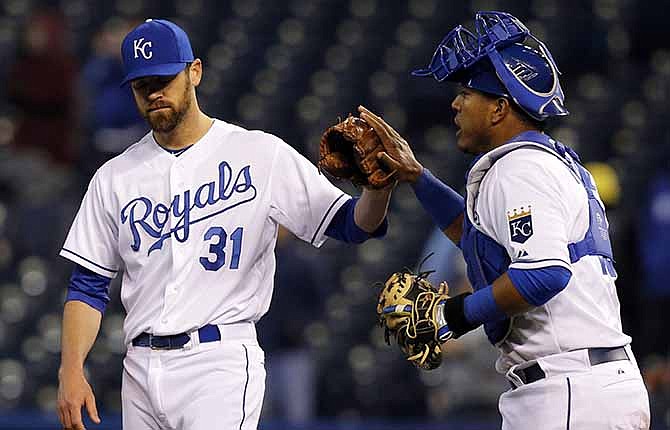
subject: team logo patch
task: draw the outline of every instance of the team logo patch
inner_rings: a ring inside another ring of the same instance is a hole
[[[133,40],[134,58],[138,59],[140,54],[144,59],[148,60],[152,58],[153,52],[149,49],[152,48],[152,41],[145,41],[143,38]]]
[[[512,242],[520,243],[524,243],[532,236],[533,232],[531,212],[531,207],[530,204],[527,208],[522,206],[520,209],[516,209],[507,212],[507,215],[511,238]]]

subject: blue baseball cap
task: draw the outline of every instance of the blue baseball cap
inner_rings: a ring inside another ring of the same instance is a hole
[[[194,57],[189,39],[184,30],[172,22],[160,19],[149,19],[135,28],[124,38],[121,48],[125,76],[121,84],[122,86],[135,79],[148,76],[169,76],[176,75],[184,69],[186,64],[194,61]]]

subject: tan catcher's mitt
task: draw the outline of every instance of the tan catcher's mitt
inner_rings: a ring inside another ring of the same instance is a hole
[[[424,272],[416,274],[407,270],[394,273],[389,277],[380,293],[377,308],[377,315],[381,324],[385,330],[385,340],[390,345],[390,335],[394,336],[400,349],[407,359],[420,369],[431,370],[439,367],[442,361],[442,354],[441,345],[453,337],[453,333],[448,329],[444,316],[444,306],[449,297],[447,283],[443,281],[437,289],[425,278],[431,272]]]
[[[353,184],[376,189],[385,188],[395,181],[394,176],[396,171],[390,171],[378,160],[377,155],[385,150],[381,140],[375,131],[365,120],[350,115],[347,119],[325,130],[320,140],[320,156],[318,164],[319,169],[327,172],[337,178],[350,180]]]

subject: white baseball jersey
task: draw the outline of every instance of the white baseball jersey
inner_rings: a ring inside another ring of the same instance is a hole
[[[589,227],[589,208],[586,192],[578,177],[559,158],[542,145],[530,142],[506,144],[487,153],[472,167],[468,180],[467,215],[475,227],[505,248],[511,260],[509,269],[534,269],[552,266],[561,266],[571,271],[572,276],[566,288],[545,304],[513,318],[510,332],[498,345],[502,354],[495,366],[503,374],[513,365],[549,355],[583,348],[627,345],[631,340],[622,330],[614,276],[603,272],[599,256],[588,255],[571,264],[567,245],[582,240]]]
[[[272,295],[275,267],[274,248],[280,223],[300,238],[318,247],[325,241],[324,232],[333,216],[349,197],[319,174],[315,166],[279,138],[260,131],[249,131],[216,119],[210,130],[190,148],[177,157],[161,148],[150,133],[99,169],[92,180],[60,254],[64,257],[101,275],[113,277],[123,269],[121,298],[127,313],[124,328],[126,344],[142,332],[163,335],[187,332],[209,324],[228,324],[246,321],[255,322],[268,310]]]

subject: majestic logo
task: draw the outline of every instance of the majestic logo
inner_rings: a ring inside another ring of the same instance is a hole
[[[141,196],[130,201],[121,209],[121,224],[128,223],[133,239],[131,247],[134,251],[139,251],[141,244],[140,230],[157,240],[149,247],[147,255],[154,251],[162,248],[164,241],[173,236],[182,243],[188,240],[190,232],[190,226],[225,212],[236,207],[253,200],[258,193],[252,182],[250,166],[245,166],[234,175],[228,162],[224,161],[218,165],[218,177],[216,181],[208,182],[199,186],[192,196],[192,190],[186,190],[180,195],[174,195],[169,205],[160,202],[155,204],[149,198]],[[173,227],[163,232],[171,216],[173,217]],[[214,210],[207,211],[210,207]]]
[[[139,58],[140,53],[144,59],[148,60],[152,58],[153,52],[147,48],[152,48],[152,41],[147,41],[145,42],[143,36],[142,38],[133,40],[134,56],[135,59]]]
[[[511,212],[507,211],[507,216],[509,225],[511,240],[518,243],[524,243],[531,237],[533,233],[531,213],[531,206],[529,205],[526,211],[522,206],[520,210],[515,209]]]

